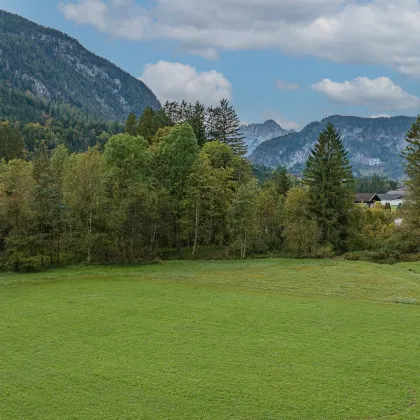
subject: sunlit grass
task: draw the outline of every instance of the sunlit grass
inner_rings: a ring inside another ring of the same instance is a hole
[[[420,305],[420,264],[409,264],[392,266],[340,261],[265,260],[237,262],[173,262],[141,267],[82,268],[23,275],[1,275],[0,283],[0,419],[371,419],[382,418],[418,419],[420,415],[417,399],[420,382]]]

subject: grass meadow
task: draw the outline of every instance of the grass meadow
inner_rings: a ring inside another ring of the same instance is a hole
[[[259,260],[255,261],[189,262],[172,261],[160,264],[134,267],[88,267],[54,270],[42,274],[0,274],[0,419],[303,419],[420,419],[420,264],[383,265],[341,261]]]

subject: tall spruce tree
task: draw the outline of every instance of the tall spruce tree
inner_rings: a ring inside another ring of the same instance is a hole
[[[407,146],[403,153],[406,160],[406,164],[405,167],[408,178],[407,185],[409,193],[409,199],[407,202],[407,221],[412,229],[413,233],[416,233],[420,238],[420,116],[418,116],[416,121],[413,124],[406,136]]]
[[[206,136],[205,117],[205,107],[198,100],[193,107],[191,106],[190,116],[188,122],[191,126],[197,139],[197,142],[200,147],[204,145],[207,140]]]
[[[177,124],[179,122],[178,118],[179,110],[179,106],[178,102],[175,101],[171,102],[167,101],[164,105],[163,109],[165,113],[173,124]]]
[[[221,102],[219,107],[214,108],[210,107],[207,111],[208,115],[208,131],[209,139],[219,141],[227,144],[232,147],[235,154],[241,156],[245,155],[247,149],[243,137],[240,132],[240,122],[236,112],[227,99],[223,99]]]
[[[349,215],[352,202],[352,194],[350,186],[353,182],[352,171],[342,140],[333,125],[329,123],[324,131],[320,133],[318,140],[308,160],[304,174],[304,182],[309,188],[309,196],[310,208],[319,228],[321,244],[332,246],[335,251],[341,252],[345,250],[349,226]]]
[[[274,171],[273,176],[273,180],[278,194],[281,195],[285,196],[287,193],[292,187],[292,183],[289,175],[285,166],[280,166]]]
[[[124,128],[125,133],[130,135],[135,136],[137,132],[137,121],[135,113],[131,112],[133,113],[130,113],[125,124],[125,130]]]
[[[137,127],[137,134],[143,137],[150,144],[154,136],[160,128],[174,125],[170,119],[167,115],[164,110],[160,110],[156,111],[148,107],[144,111],[139,120]]]

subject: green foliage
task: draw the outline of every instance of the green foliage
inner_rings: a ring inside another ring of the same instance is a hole
[[[272,178],[272,180],[276,188],[278,194],[281,195],[285,196],[292,187],[292,182],[290,176],[287,171],[287,169],[283,166],[281,166],[274,171]]]
[[[351,167],[344,147],[340,137],[332,124],[328,124],[325,130],[320,134],[317,142],[308,160],[304,174],[304,183],[309,187],[309,199],[311,211],[316,221],[320,234],[320,240],[323,245],[330,246],[336,251],[341,252],[345,250],[349,227],[349,210],[352,204],[351,184],[353,180]]]
[[[137,119],[135,113],[131,112],[133,113],[130,113],[125,124],[125,127],[124,132],[129,135],[134,136],[137,134]]]
[[[230,212],[230,222],[232,239],[235,245],[239,248],[241,260],[246,257],[248,249],[252,245],[256,235],[258,200],[259,189],[257,181],[254,179],[246,183],[241,184],[238,188],[235,195]]]
[[[137,134],[141,136],[151,143],[153,138],[158,131],[163,128],[172,125],[170,120],[163,110],[156,111],[149,107],[145,109],[145,110],[140,117],[137,127]]]
[[[420,243],[420,115],[413,124],[406,137],[406,140],[408,144],[403,154],[406,160],[406,171],[408,178],[407,186],[409,193],[409,198],[406,211],[406,220],[410,227],[417,235]]]
[[[316,222],[313,218],[310,209],[310,196],[308,192],[301,188],[292,188],[289,192],[284,205],[283,222],[284,226],[283,237],[285,241],[286,250],[293,256],[300,257],[314,257],[319,249],[320,233]]]
[[[104,188],[105,175],[104,168],[105,170],[104,160],[97,148],[93,148],[82,154],[77,154],[71,155],[65,168],[63,191],[64,189],[64,202],[70,209],[69,219],[70,231],[70,235],[69,240],[72,241],[77,253],[80,253],[85,260],[89,263],[95,259],[102,259],[104,255],[103,245],[105,221],[104,216],[106,213],[106,198]]]
[[[363,177],[359,178],[355,178],[355,191],[359,193],[371,193],[384,194],[391,190],[395,190],[398,189],[398,181],[392,180],[386,177],[379,174],[374,174],[371,176]]]
[[[18,128],[12,126],[10,122],[6,121],[7,122],[0,122],[0,160],[4,159],[7,161],[18,158],[20,158],[23,156],[23,152],[24,146],[20,132]]]
[[[7,163],[4,161],[0,162],[0,254],[4,246],[5,250],[5,256],[7,265],[15,271],[19,271],[25,268],[30,260],[32,255],[36,254],[36,244],[34,239],[35,225],[34,214],[33,210],[35,202],[35,181],[32,175],[32,164],[21,160],[14,159]]]
[[[410,206],[395,213],[381,206],[371,209],[351,204],[351,172],[340,140],[331,126],[322,134],[308,165],[304,188],[290,188],[300,183],[281,166],[262,184],[253,177],[251,163],[235,152],[228,142],[205,140],[200,149],[194,129],[189,123],[196,107],[203,111],[201,104],[193,106],[184,101],[180,104],[167,105],[164,111],[146,110],[139,120],[148,136],[147,140],[137,134],[121,133],[122,126],[98,123],[97,129],[92,129],[91,138],[69,145],[68,137],[77,138],[95,121],[88,119],[81,121],[82,115],[69,108],[57,120],[48,115],[43,121],[24,124],[1,122],[5,132],[22,136],[26,144],[26,161],[18,159],[2,159],[0,169],[0,266],[19,271],[27,270],[34,266],[45,267],[68,262],[133,263],[158,257],[210,258],[236,256],[244,258],[250,255],[290,255],[298,257],[331,257],[334,253],[349,249],[354,254],[361,251],[370,252],[375,261],[403,259],[407,253],[418,253],[418,235],[408,222],[397,228],[393,220],[397,217],[409,221]],[[138,130],[139,125],[133,113],[126,124],[126,131]],[[169,121],[169,110],[172,117],[184,122]]]
[[[188,181],[186,197],[184,205],[183,229],[185,237],[189,243],[193,244],[192,255],[196,253],[198,245],[208,245],[214,243],[222,243],[226,233],[227,223],[226,219],[227,209],[232,193],[230,182],[232,174],[232,169],[216,168],[212,166],[209,156],[203,149],[199,154],[194,164]]]
[[[187,124],[182,124],[174,127],[157,145],[155,156],[155,170],[158,178],[163,186],[169,190],[173,195],[175,199],[182,200],[185,190],[185,186],[193,164],[196,158],[198,151],[197,140],[191,127]]]
[[[151,154],[148,148],[148,142],[139,136],[132,136],[128,134],[121,134],[111,137],[105,146],[104,157],[105,161],[109,168],[111,177],[114,183],[115,189],[121,194],[127,189],[129,185],[145,179],[149,176],[151,161]]]

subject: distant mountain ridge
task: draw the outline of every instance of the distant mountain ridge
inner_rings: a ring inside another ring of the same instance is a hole
[[[130,112],[141,113],[148,106],[156,109],[160,109],[160,103],[154,94],[144,83],[107,60],[97,56],[86,49],[76,40],[59,31],[41,26],[19,16],[0,10],[0,84],[9,89],[30,93],[36,98],[50,102],[65,103],[83,110],[96,117],[123,122]]]
[[[416,118],[401,116],[386,118],[368,118],[334,115],[317,122],[312,122],[299,132],[277,137],[264,142],[257,147],[250,156],[251,161],[255,164],[268,166],[273,168],[283,164],[294,173],[301,173],[319,134],[330,121],[339,132],[347,149],[354,172],[358,175],[367,175],[373,173],[382,173],[394,178],[400,179],[404,177],[404,161],[400,154],[406,145],[405,139],[406,133]]]
[[[240,128],[241,133],[244,138],[247,148],[249,156],[260,144],[266,141],[270,140],[274,138],[283,136],[295,131],[291,130],[285,130],[273,120],[268,120],[261,124],[256,123],[247,125],[242,125]]]

